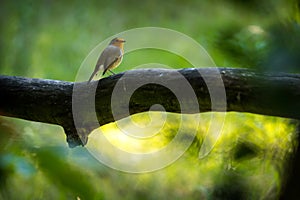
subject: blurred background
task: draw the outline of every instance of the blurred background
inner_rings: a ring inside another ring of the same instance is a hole
[[[158,171],[144,174],[131,174],[117,171],[102,164],[92,157],[85,148],[68,149],[63,129],[57,126],[4,117],[0,117],[0,199],[224,199],[277,199],[286,176],[286,164],[297,148],[296,133],[297,124],[294,120],[242,113],[228,113],[221,136],[212,152],[204,158],[198,159],[198,153],[210,122],[211,113],[203,113],[201,117],[201,124],[198,128],[196,138],[186,153],[172,165]],[[115,34],[133,28],[151,26],[169,28],[183,33],[193,38],[205,48],[219,67],[238,67],[269,71],[299,73],[300,53],[300,2],[296,0],[226,0],[148,1],[115,1],[109,0],[84,2],[79,0],[58,2],[50,0],[34,1],[3,0],[0,7],[0,73],[6,75],[74,81],[78,70],[85,57],[98,43]],[[179,115],[169,114],[167,123],[149,146],[141,148],[141,144],[133,144],[128,140],[112,139],[124,148],[136,148],[142,151],[159,148],[172,140],[178,128]],[[114,71],[117,73],[131,69],[138,63],[144,63],[147,58],[164,62],[177,68],[190,67],[178,64],[178,60],[171,56],[161,57],[159,52],[149,54],[132,54]],[[116,126],[113,122],[100,128],[107,135],[120,135]],[[145,114],[135,115],[136,123],[145,123]],[[186,126],[185,130],[187,134],[194,130],[194,126]]]

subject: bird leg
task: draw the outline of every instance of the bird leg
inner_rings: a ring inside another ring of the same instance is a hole
[[[108,71],[114,75],[115,75],[114,71],[113,73],[109,68]]]

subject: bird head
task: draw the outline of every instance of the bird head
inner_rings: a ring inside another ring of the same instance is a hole
[[[123,47],[125,40],[121,38],[117,38],[119,37],[112,39],[110,43],[110,45],[119,46],[117,47],[123,48]]]

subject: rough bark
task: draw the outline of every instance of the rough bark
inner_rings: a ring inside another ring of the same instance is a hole
[[[53,124],[61,125],[64,129],[70,146],[84,145],[87,141],[88,134],[94,129],[100,126],[126,117],[132,114],[153,110],[161,111],[161,107],[152,105],[159,104],[163,106],[165,111],[177,113],[193,113],[213,111],[222,112],[228,111],[245,112],[291,118],[300,119],[300,75],[296,74],[257,72],[246,69],[220,68],[202,68],[198,69],[167,70],[163,69],[147,69],[133,70],[89,83],[84,82],[76,83],[63,81],[27,78],[22,77],[0,76],[0,115]],[[132,94],[126,94],[131,89],[138,84],[142,85]],[[192,87],[194,94],[189,93],[186,83]],[[111,106],[113,104],[116,111],[112,111]],[[112,95],[115,99],[111,102]],[[197,103],[195,108],[195,96]]]

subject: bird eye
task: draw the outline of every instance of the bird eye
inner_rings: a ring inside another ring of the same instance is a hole
[[[125,42],[125,40],[117,38],[115,41],[118,42]]]

